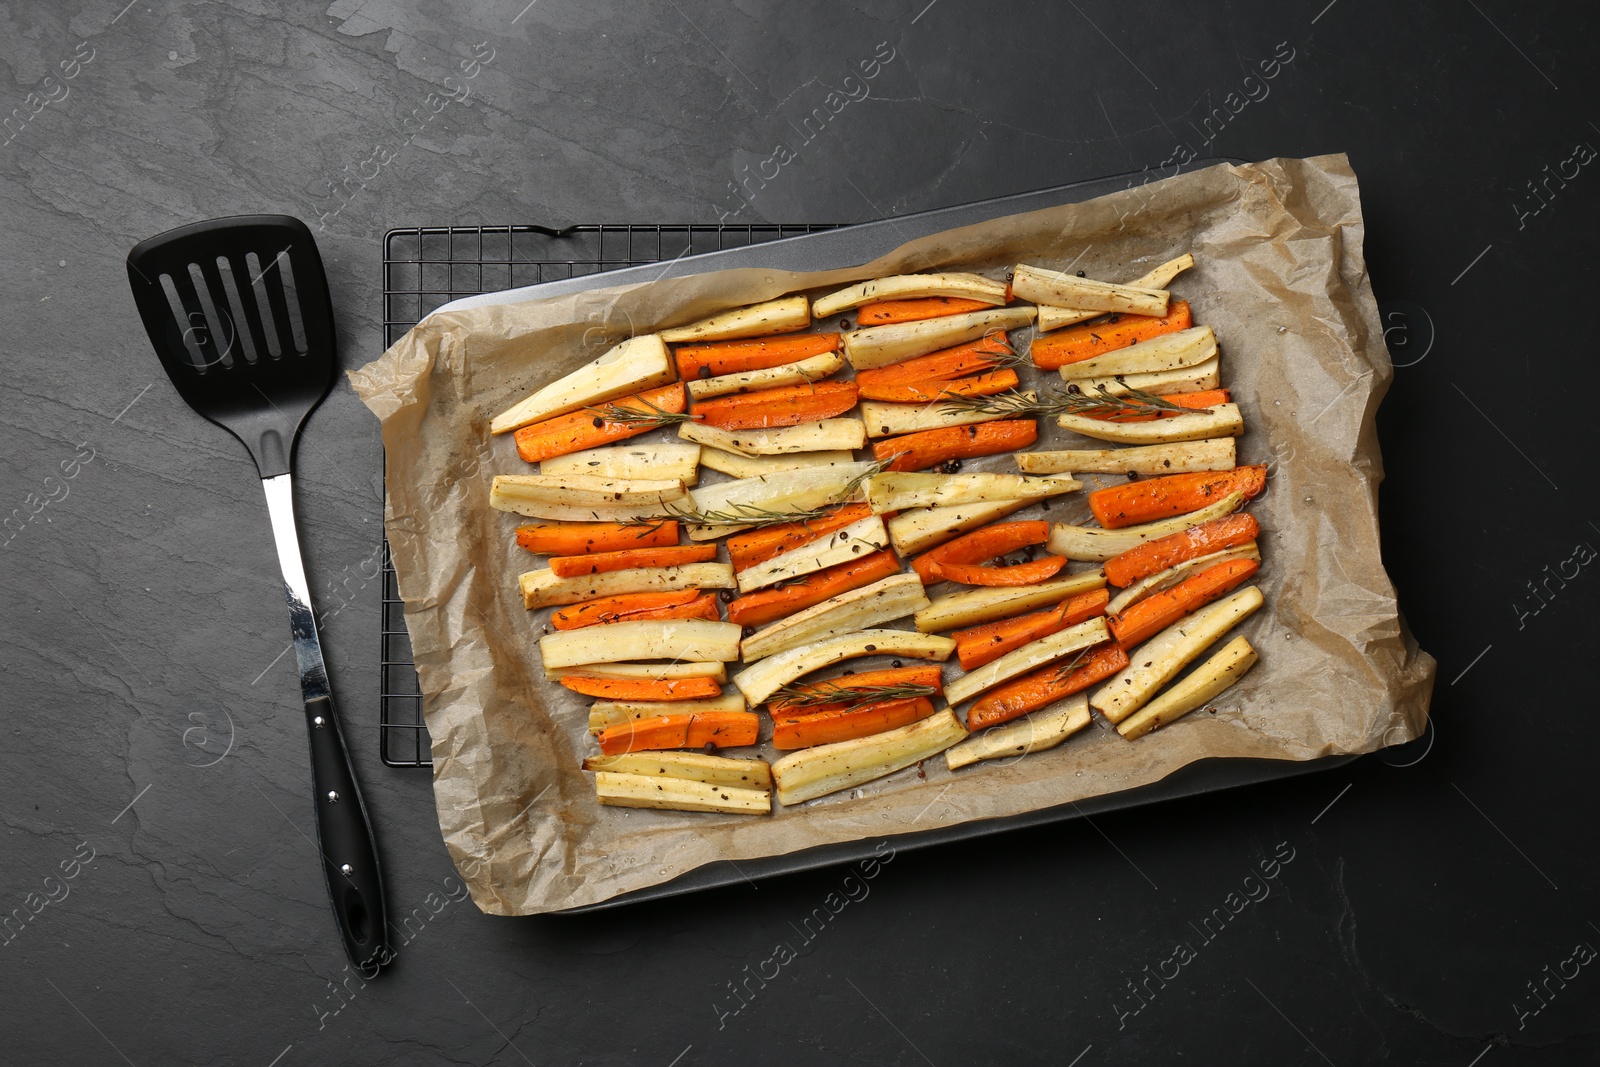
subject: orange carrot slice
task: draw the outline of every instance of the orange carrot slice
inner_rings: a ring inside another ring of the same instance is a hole
[[[915,358],[887,367],[858,371],[855,377],[856,384],[864,390],[869,386],[884,387],[960,378],[993,368],[1000,358],[1008,355],[1010,350],[1002,336],[984,338]]]
[[[891,471],[919,471],[950,461],[1015,451],[1031,446],[1038,439],[1035,420],[998,420],[978,424],[942,428],[903,435],[874,442],[873,455],[879,461],[892,460],[887,469]]]
[[[727,539],[727,546],[734,570],[741,571],[811,542],[871,515],[871,508],[865,504],[843,505],[827,515],[801,522],[779,524],[734,535]]]
[[[926,584],[940,579],[939,569],[945,565],[955,565],[981,563],[1028,546],[1044,544],[1050,535],[1050,523],[1043,521],[1013,521],[993,524],[960,536],[946,543],[921,554],[912,561],[912,568]]]
[[[992,689],[969,708],[967,715],[968,730],[974,731],[1007,722],[1044,707],[1102,681],[1128,666],[1129,660],[1126,651],[1114,644],[1107,644],[1089,655],[1078,668],[1064,674],[1059,666],[1053,665]]]
[[[740,430],[784,427],[831,418],[849,410],[857,401],[857,388],[853,382],[819,382],[811,384],[771,389],[723,397],[698,403],[693,411],[704,424],[726,430]]]
[[[892,668],[843,675],[829,680],[799,684],[794,687],[800,691],[821,698],[841,690],[859,690],[912,685],[929,686],[937,693],[943,693],[942,670],[938,664],[921,664],[908,667]],[[844,701],[803,704],[781,697],[775,697],[768,702],[769,711],[775,714],[805,715],[844,708],[850,705]]]
[[[957,656],[963,671],[971,671],[1024,645],[1095,617],[1104,615],[1111,595],[1106,589],[1098,589],[1070,597],[1053,608],[956,632],[949,635],[957,642]]]
[[[1188,513],[1205,507],[1234,492],[1241,492],[1247,500],[1259,495],[1265,487],[1267,471],[1264,465],[1238,467],[1229,471],[1185,473],[1139,480],[1094,491],[1087,496],[1092,513],[1103,528],[1113,529]]]
[[[650,526],[636,526],[605,522],[547,522],[520,525],[516,531],[516,540],[519,546],[534,553],[556,556],[567,556],[642,548],[654,548],[674,545],[680,540],[677,520],[669,520]]]
[[[519,455],[529,463],[598,446],[639,435],[655,428],[651,422],[612,421],[590,411],[577,411],[532,424],[516,431],[514,437]],[[674,414],[684,413],[686,406],[685,390],[681,382],[672,384],[597,406],[602,408],[612,406],[648,414],[656,410]]]
[[[1122,648],[1130,648],[1148,639],[1184,617],[1240,585],[1258,571],[1259,561],[1242,559],[1218,564],[1184,580],[1172,588],[1158,592],[1136,602],[1108,620],[1110,631]]]
[[[623,594],[599,598],[555,610],[550,617],[555,630],[563,631],[612,622],[681,619],[720,620],[717,595],[693,589],[670,592]]]
[[[869,383],[863,386],[858,379],[857,383],[861,399],[907,403],[933,403],[950,396],[988,396],[1014,388],[1019,384],[1018,374],[1012,369],[1000,369],[970,377],[943,381],[931,380],[901,385],[877,384]]]
[[[864,327],[921,320],[990,309],[996,305],[989,302],[964,298],[942,297],[930,297],[888,301],[882,301],[861,306],[857,313],[859,327]]]
[[[777,620],[851,590],[865,586],[900,572],[900,565],[893,552],[887,549],[817,572],[795,582],[754,592],[738,598],[728,604],[728,621],[744,626],[760,626]]]
[[[606,699],[637,701],[666,701],[710,698],[721,695],[721,687],[714,679],[707,677],[672,679],[612,678],[569,673],[558,680],[562,686],[580,694]]]
[[[854,708],[833,710],[806,715],[783,715],[774,717],[773,747],[779,751],[792,750],[858,738],[909,725],[934,714],[934,705],[926,696],[881,702]]]
[[[682,379],[706,378],[779,366],[836,350],[840,347],[841,334],[834,332],[682,346],[677,347],[674,354],[679,374]]]
[[[755,745],[759,732],[759,716],[750,712],[704,712],[688,714],[671,714],[621,723],[604,730],[597,739],[604,754],[611,755],[629,752],[678,748],[733,747]]]
[[[703,544],[652,548],[641,548],[552,558],[549,562],[550,570],[559,577],[571,577],[627,569],[677,566],[685,564],[712,561],[716,555],[716,544]]]
[[[1251,514],[1237,513],[1208,521],[1165,537],[1143,543],[1107,560],[1103,567],[1108,583],[1119,588],[1129,586],[1141,579],[1189,560],[1244,544],[1256,538],[1259,533],[1259,523]]]
[[[1085,360],[1159,336],[1192,327],[1191,309],[1186,301],[1174,300],[1169,303],[1167,315],[1158,317],[1127,314],[1111,315],[1042,335],[1033,341],[1030,354],[1036,366],[1042,369],[1057,369],[1068,364]]]

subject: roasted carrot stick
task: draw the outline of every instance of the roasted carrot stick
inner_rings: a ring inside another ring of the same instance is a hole
[[[730,747],[755,745],[759,731],[759,716],[751,712],[704,712],[691,714],[671,714],[621,723],[602,731],[597,739],[604,754],[610,755],[628,752],[677,748]]]
[[[774,338],[679,346],[674,353],[680,377],[684,379],[705,378],[779,366],[835,350],[840,346],[841,335],[837,333],[819,333]]]
[[[810,683],[799,683],[792,688],[823,699],[836,691],[845,695],[857,695],[855,691],[914,685],[931,687],[935,693],[943,693],[942,672],[939,664],[920,664],[915,666],[868,671]],[[775,714],[807,715],[849,707],[851,702],[843,700],[825,703],[800,704],[782,697],[775,697],[768,701],[769,711]]]
[[[801,522],[779,524],[731,536],[726,541],[733,568],[739,571],[771,559],[867,517],[873,513],[867,504],[843,505],[827,515]]]
[[[722,397],[698,403],[693,411],[707,425],[726,430],[784,427],[831,418],[847,411],[857,403],[857,386],[852,382],[818,382],[812,384],[771,389]]]
[[[854,589],[865,586],[899,572],[899,562],[892,551],[886,549],[819,571],[793,583],[760,590],[735,599],[727,607],[727,620],[743,626],[761,626]]]
[[[1206,409],[1231,402],[1230,390],[1224,388],[1163,395],[1158,398],[1185,409],[1194,410]],[[1118,422],[1141,422],[1164,418],[1176,417],[1181,412],[1163,412],[1159,414],[1139,414],[1136,410],[1124,409],[1124,413],[1112,412],[1090,414],[1089,417]]]
[[[1044,581],[1056,575],[1067,563],[1065,556],[1049,556],[1011,566],[994,566],[978,564],[940,564],[937,569],[940,578],[962,584],[988,587],[1029,585]]]
[[[783,715],[774,717],[773,747],[778,750],[791,750],[867,736],[908,725],[932,715],[936,709],[927,696],[882,702],[854,708],[833,710],[805,715]]]
[[[1113,315],[1048,333],[1033,340],[1030,353],[1035,365],[1042,369],[1055,369],[1165,334],[1190,328],[1192,324],[1191,309],[1186,301],[1174,300],[1169,303],[1167,315],[1161,317],[1127,314]]]
[[[986,310],[995,306],[988,302],[963,298],[941,297],[911,299],[879,302],[861,306],[857,311],[858,325],[862,327],[920,320],[957,314]]]
[[[1218,564],[1184,580],[1172,588],[1158,592],[1136,602],[1108,620],[1109,629],[1121,647],[1128,649],[1141,643],[1180,619],[1235,588],[1255,574],[1259,568],[1259,562],[1251,559],[1240,559]]]
[[[715,594],[688,589],[657,593],[619,594],[557,609],[551,616],[552,625],[558,632],[593,625],[624,621],[687,619],[719,620],[718,600]]]
[[[980,563],[1029,546],[1044,544],[1050,535],[1050,523],[1043,521],[1013,521],[992,524],[963,535],[919,555],[912,562],[912,568],[926,584],[940,579],[939,571],[943,566]]]
[[[678,521],[668,520],[652,526],[635,526],[604,522],[551,522],[524,524],[516,529],[516,539],[519,546],[533,553],[564,556],[675,545],[679,538]]]
[[[1259,535],[1259,523],[1251,514],[1238,513],[1209,521],[1161,538],[1143,543],[1107,560],[1103,567],[1108,583],[1119,588],[1129,586],[1141,579],[1189,560],[1247,543]]]
[[[560,685],[580,694],[614,700],[645,701],[672,701],[715,697],[721,695],[721,687],[716,680],[706,677],[671,679],[613,678],[569,674],[559,679]]]
[[[855,378],[857,385],[862,388],[912,384],[920,382],[956,379],[989,369],[1010,352],[1003,335],[979,339],[886,367],[858,371]]]
[[[577,411],[535,423],[516,431],[514,437],[519,455],[528,462],[535,462],[639,435],[656,428],[651,422],[612,421],[590,411]],[[614,406],[647,414],[653,413],[653,409],[678,415],[686,410],[685,390],[681,382],[672,384],[607,403],[598,407]]]
[[[873,446],[874,458],[881,461],[894,457],[887,469],[891,471],[919,471],[956,459],[962,459],[1020,450],[1033,444],[1038,437],[1035,420],[999,420],[977,424],[936,429],[903,435],[878,441]]]
[[[653,548],[641,548],[552,558],[548,563],[555,576],[568,577],[627,569],[676,566],[685,564],[712,561],[716,555],[716,544],[704,544]]]
[[[1093,515],[1104,529],[1113,529],[1179,515],[1198,510],[1234,492],[1241,492],[1247,500],[1259,495],[1265,487],[1267,470],[1264,465],[1237,467],[1229,471],[1186,473],[1139,480],[1090,492],[1088,500]]]
[[[1108,678],[1128,665],[1128,655],[1122,648],[1109,643],[1090,654],[1076,669],[1063,674],[1059,666],[1053,665],[992,689],[969,708],[967,715],[968,730],[973,731],[1004,723],[1041,708]]]
[[[1106,589],[1098,589],[1071,597],[1053,608],[956,632],[949,635],[957,642],[957,656],[963,671],[971,671],[1021,646],[1095,617],[1104,615],[1110,596]]]
[[[864,385],[858,380],[859,395],[864,399],[908,403],[932,403],[949,396],[987,396],[1014,388],[1019,384],[1018,374],[1012,369],[999,369],[970,377],[948,380],[925,380],[921,382],[898,385],[868,383]]]

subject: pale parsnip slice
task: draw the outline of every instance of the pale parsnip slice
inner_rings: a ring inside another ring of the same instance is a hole
[[[950,710],[945,709],[913,724],[866,737],[812,747],[788,754],[773,763],[772,771],[780,804],[793,805],[874,780],[929,758],[959,742],[967,736],[966,729]]]
[[[811,672],[851,658],[873,655],[903,656],[941,662],[948,658],[955,648],[955,640],[916,632],[890,629],[871,629],[822,639],[766,658],[735,675],[733,681],[752,705],[762,703],[784,686]]]
[[[619,397],[666,384],[677,379],[676,365],[660,335],[652,334],[629,338],[593,361],[545,386],[492,419],[490,426],[491,434],[502,434],[535,422]]]
[[[734,758],[687,751],[653,751],[589,757],[583,761],[583,770],[670,777],[716,785],[759,790],[771,790],[772,782],[769,763],[762,759]]]
[[[688,500],[688,492],[681,481],[612,479],[586,475],[495,475],[491,486],[490,505],[496,509],[530,517],[562,521],[626,521],[630,519],[669,517]]]
[[[855,462],[853,450],[836,450],[792,453],[772,456],[747,456],[713,447],[701,447],[700,465],[738,479],[747,478],[814,467],[839,466]]]
[[[691,714],[725,712],[743,712],[748,710],[743,694],[731,688],[714,698],[670,701],[597,701],[591,705],[588,723],[589,733],[596,735],[611,727],[630,722],[635,722],[670,714]]]
[[[599,771],[595,776],[598,801],[602,805],[684,811],[766,815],[771,813],[771,792],[710,784],[678,778]]]
[[[1214,332],[1210,326],[1199,326],[1156,337],[1088,359],[1066,364],[1058,372],[1068,381],[1162,372],[1193,367],[1219,356]]]
[[[540,466],[540,473],[547,476],[590,475],[609,479],[675,481],[691,486],[696,483],[701,449],[697,444],[666,442],[646,444],[598,447],[544,460]]]
[[[557,577],[549,568],[522,573],[517,580],[527,609],[574,604],[599,597],[648,592],[663,592],[686,589],[730,589],[735,587],[735,576],[730,563],[705,562],[663,567],[634,568],[569,577]],[[618,624],[602,624],[588,629],[604,629]]]
[[[1141,277],[1127,284],[1130,288],[1165,290],[1176,275],[1194,265],[1193,255],[1186,253],[1154,268]],[[1036,323],[1036,330],[1043,332],[1084,321],[1099,316],[1104,312],[1084,309],[1041,305]]]
[[[544,635],[539,641],[542,660],[546,670],[592,664],[616,663],[642,659],[668,659],[731,662],[737,660],[742,627],[732,623],[703,620],[651,620],[612,623]]]
[[[859,407],[868,437],[878,438],[954,426],[969,425],[1006,418],[1004,414],[979,412],[948,406],[940,401],[910,404],[875,401],[861,401]],[[1020,392],[1029,402],[1037,398],[1036,392],[1030,390]]]
[[[947,474],[916,472],[882,472],[870,476],[865,483],[867,501],[875,513],[925,507],[942,507],[976,504],[1000,500],[1034,500],[1078,490],[1082,484],[1072,479],[1055,476],[1034,478],[1017,475],[983,473]]]
[[[672,343],[699,342],[737,339],[792,332],[804,329],[810,324],[809,303],[804,296],[790,296],[729,311],[688,325],[661,330],[660,339]]]
[[[1048,474],[1077,473],[1161,475],[1167,474],[1232,470],[1237,464],[1235,440],[1231,436],[1194,442],[1097,450],[1071,450],[1015,453],[1014,457],[1020,471],[1027,474]]]
[[[1261,606],[1264,598],[1258,586],[1247,586],[1175,623],[1129,653],[1130,665],[1110,679],[1091,695],[1090,704],[1114,724],[1119,724],[1150,701],[1153,696],[1210,646]]]
[[[679,423],[679,436],[702,445],[753,457],[759,456],[831,450],[854,450],[864,446],[866,439],[866,427],[859,419],[839,418],[799,424],[788,427],[732,431],[692,422]]]
[[[1067,308],[1041,304],[1038,308],[1038,314],[1035,324],[1036,332],[1043,333],[1076,324],[1107,314],[1103,311],[1072,308]]]
[[[896,552],[903,557],[907,557],[1028,506],[1035,501],[1026,498],[956,506],[919,508],[903,511],[888,521],[887,528]]]
[[[1196,512],[1150,523],[1111,530],[1060,523],[1054,525],[1046,547],[1052,554],[1065,556],[1071,560],[1102,562],[1141,543],[1181,531],[1190,527],[1231,513],[1244,503],[1243,494],[1235,492]]]
[[[694,515],[715,517],[715,521],[689,526],[690,540],[708,540],[746,528],[749,524],[737,520],[744,515],[756,519],[765,515],[801,512],[845,501],[846,496],[856,496],[851,487],[876,468],[871,462],[856,462],[830,467],[816,467],[757,476],[698,488],[691,494]]]
[[[557,681],[569,674],[582,674],[606,678],[668,680],[703,677],[711,678],[719,683],[726,681],[726,663],[716,661],[702,662],[689,661],[654,663],[611,663],[571,667],[545,668],[546,681]]]
[[[748,663],[830,637],[876,627],[914,613],[930,604],[918,575],[902,573],[889,576],[877,582],[841,594],[775,622],[741,641],[741,658]]]
[[[746,593],[785,581],[805,576],[835,565],[860,558],[886,547],[890,543],[881,516],[871,515],[823,537],[741,570],[735,574],[739,593]]]
[[[1169,688],[1132,715],[1117,724],[1117,730],[1126,739],[1133,740],[1171,722],[1210,701],[1242,677],[1257,661],[1258,655],[1245,637],[1241,635],[1230,642],[1181,681]]]
[[[1220,357],[1214,356],[1202,362],[1188,367],[1145,373],[1129,373],[1116,376],[1076,379],[1063,374],[1064,379],[1077,385],[1088,395],[1096,395],[1102,389],[1118,396],[1134,389],[1158,395],[1214,389],[1220,385]]]
[[[1005,283],[970,273],[931,273],[893,276],[861,282],[812,301],[812,315],[819,319],[874,302],[937,297],[977,300],[996,305],[1003,305],[1007,300]]]
[[[1012,587],[978,587],[946,595],[933,600],[929,607],[915,614],[914,621],[919,632],[934,633],[969,627],[1053,605],[1070,596],[1103,587],[1105,583],[1103,572],[1097,568],[1026,586]]]
[[[1172,587],[1190,576],[1217,565],[1236,560],[1261,560],[1257,543],[1253,540],[1244,544],[1188,560],[1146,577],[1127,587],[1109,601],[1106,610],[1108,615],[1114,615],[1152,594]]]
[[[1060,415],[1057,421],[1062,428],[1094,439],[1112,442],[1143,444],[1165,444],[1241,435],[1244,431],[1242,414],[1236,404],[1228,403],[1212,407],[1209,414],[1199,412],[1155,419],[1148,422],[1117,422],[1078,415]]]
[[[1170,294],[1164,289],[1124,286],[1019,263],[1013,270],[1012,289],[1016,297],[1036,303],[1104,313],[1117,312],[1158,316],[1166,313]]]
[[[1110,635],[1104,618],[1094,618],[1028,643],[984,665],[962,675],[945,687],[945,698],[951,707],[971,699],[993,687],[1085,648],[1108,640]]]
[[[983,760],[1024,755],[1053,748],[1089,724],[1091,720],[1086,693],[1078,693],[1019,720],[989,728],[948,749],[945,754],[947,767],[952,770]]]
[[[845,332],[842,341],[847,358],[854,368],[862,370],[887,366],[988,335],[1022,327],[1031,323],[1036,313],[1034,307],[1009,307],[866,328]]]
[[[802,384],[826,378],[844,368],[845,360],[840,352],[828,352],[779,366],[714,377],[688,380],[686,385],[690,399],[701,400],[726,395]]]

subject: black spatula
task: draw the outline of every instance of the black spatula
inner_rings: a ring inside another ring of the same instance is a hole
[[[294,521],[291,476],[294,443],[303,421],[329,391],[336,368],[334,324],[323,266],[310,230],[294,217],[257,214],[213,220],[174,229],[140,243],[128,255],[128,272],[136,303],[159,359],[182,398],[198,413],[233,433],[250,451],[262,479],[283,576],[310,738],[319,844],[334,911],[350,962],[369,976],[389,957],[381,875],[371,830],[334,709]]]

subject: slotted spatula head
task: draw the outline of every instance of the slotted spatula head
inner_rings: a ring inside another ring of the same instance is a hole
[[[201,415],[232,432],[249,450],[263,479],[290,472],[294,440],[304,419],[329,391],[336,367],[334,323],[324,269],[311,232],[300,220],[284,215],[247,215],[211,220],[170,230],[140,243],[128,254],[128,274],[139,311],[161,363],[183,399]]]

